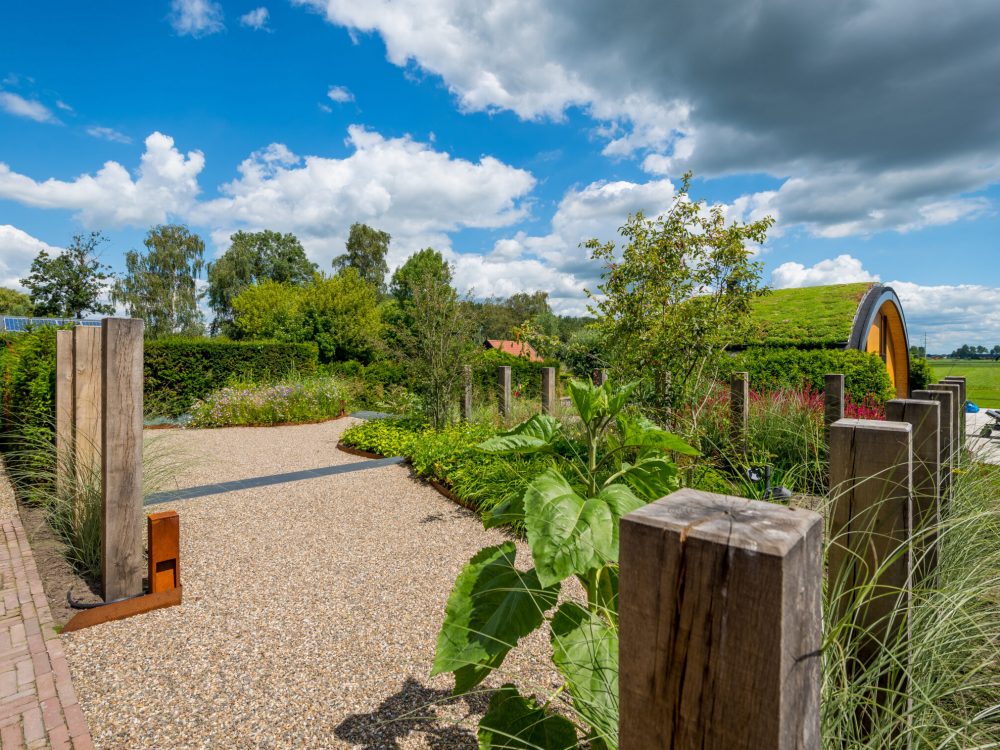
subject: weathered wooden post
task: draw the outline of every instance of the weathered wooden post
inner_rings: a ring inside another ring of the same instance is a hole
[[[510,415],[511,411],[511,366],[498,366],[498,398],[499,412],[501,416],[506,417]]]
[[[543,414],[553,414],[556,402],[556,370],[552,367],[545,367],[541,369],[541,409]]]
[[[608,378],[608,371],[605,369],[594,369],[592,373],[592,381],[595,386],[600,386],[607,382]]]
[[[731,377],[730,385],[731,393],[731,438],[736,446],[745,447],[748,427],[749,407],[749,372],[734,372]]]
[[[143,347],[143,320],[112,318],[103,320],[100,330],[103,354],[102,402],[102,447],[103,509],[102,575],[104,599],[108,601],[143,594],[142,584],[144,564],[142,537],[144,518],[142,507]]]
[[[889,421],[909,423],[912,427],[913,451],[912,480],[913,489],[912,512],[914,571],[914,580],[918,582],[930,580],[936,570],[938,557],[937,537],[940,524],[941,480],[941,450],[940,445],[941,411],[939,402],[935,400],[897,399],[886,402],[886,416]]]
[[[849,655],[857,660],[856,669],[872,664],[887,646],[908,662],[909,614],[911,595],[912,468],[913,428],[906,422],[844,419],[834,423],[830,430],[830,485],[833,498],[828,551],[828,591],[835,622],[845,622],[850,628]],[[870,699],[894,715],[905,714],[905,703],[909,694],[907,663],[889,671]],[[868,722],[863,714],[858,720]]]
[[[946,494],[951,481],[951,473],[954,467],[952,462],[955,437],[952,432],[953,422],[950,418],[952,407],[952,392],[925,390],[912,390],[912,398],[920,400],[933,400],[939,403],[940,409],[940,445],[941,457],[940,462],[942,495]]]
[[[958,383],[948,382],[944,382],[926,386],[926,390],[932,391],[946,391],[951,393],[951,405],[949,414],[951,422],[952,442],[952,468],[958,468],[961,464],[961,448],[962,442],[961,437],[961,417],[964,402],[960,401],[961,393],[961,387]]]
[[[960,428],[959,445],[960,450],[965,447],[966,441],[966,425],[967,415],[965,410],[965,406],[967,399],[967,379],[963,376],[947,376],[941,379],[941,383],[956,383],[960,385],[959,396],[959,424]]]
[[[72,329],[73,338],[74,386],[74,463],[77,479],[81,483],[94,482],[100,470],[100,460],[102,405],[102,362],[101,357],[102,333],[99,327],[78,325]]]
[[[822,519],[815,513],[761,502],[685,489],[624,516],[620,526],[619,654],[620,750],[696,749],[701,750],[816,750],[821,746],[819,720],[822,562]]]
[[[845,376],[841,374],[826,374],[824,384],[824,428],[828,436],[830,426],[835,422],[844,418],[845,410]]]
[[[471,421],[473,408],[473,391],[472,368],[470,365],[463,365],[463,394],[461,414],[462,421]]]
[[[56,450],[56,479],[57,495],[63,500],[67,497],[74,461],[74,391],[73,330],[58,330],[56,334],[55,436]]]

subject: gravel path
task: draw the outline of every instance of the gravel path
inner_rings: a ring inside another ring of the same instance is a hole
[[[98,748],[417,748],[475,748],[474,717],[484,709],[484,696],[448,702],[449,677],[427,678],[447,596],[458,570],[479,547],[504,540],[502,533],[484,531],[475,517],[412,478],[406,466],[389,467],[159,505],[156,510],[177,509],[181,516],[184,605],[63,636],[75,684]],[[361,460],[334,450],[338,435],[354,420],[298,427],[158,432],[159,447],[183,448],[189,461],[176,480],[177,487]],[[489,680],[494,687],[511,680],[542,695],[554,685],[545,638],[536,632],[525,652]]]

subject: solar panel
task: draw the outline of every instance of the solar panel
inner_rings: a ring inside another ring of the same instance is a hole
[[[3,316],[3,330],[7,332],[24,332],[33,327],[44,326],[59,326],[75,324],[89,326],[101,326],[101,320],[97,319],[89,319],[83,320],[60,318],[46,318],[7,316]]]

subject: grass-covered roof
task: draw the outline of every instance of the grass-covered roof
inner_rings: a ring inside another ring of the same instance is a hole
[[[753,329],[744,345],[796,346],[822,347],[846,344],[850,337],[855,316],[863,297],[876,284],[869,282],[778,290],[755,300],[751,314]]]

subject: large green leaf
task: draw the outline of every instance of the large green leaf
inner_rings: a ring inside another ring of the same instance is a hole
[[[577,747],[576,731],[572,723],[562,716],[546,713],[534,699],[521,696],[515,686],[509,684],[504,686],[492,696],[486,713],[480,721],[478,731],[479,750],[571,750]]]
[[[666,496],[679,488],[679,479],[676,465],[671,461],[662,457],[642,459],[633,465],[623,462],[622,469],[619,479],[627,483],[639,497],[648,502],[653,501]]]
[[[632,394],[638,385],[638,381],[627,384],[617,389],[612,390],[610,381],[607,381],[602,387],[607,389],[608,393],[607,402],[607,416],[614,418],[620,413],[627,403]]]
[[[618,747],[618,633],[605,620],[574,603],[567,602],[560,606],[551,622],[551,638],[553,649],[553,660],[565,680],[576,710],[592,728],[592,732],[611,748]]]
[[[617,558],[617,524],[607,499],[599,497],[586,499],[580,496],[556,470],[549,469],[533,480],[526,490],[524,498],[525,524],[538,577],[543,585],[552,585],[574,574],[583,574]]]
[[[687,455],[696,456],[700,455],[699,451],[674,434],[661,428],[644,416],[630,417],[622,416],[617,419],[622,444],[639,448],[641,453],[649,450],[662,451],[671,451]]]
[[[485,548],[476,554],[459,574],[446,606],[445,619],[439,634],[431,676],[446,672],[456,672],[456,694],[467,691],[476,685],[501,663],[509,650],[523,637],[540,626],[545,612],[555,605],[559,590],[558,585],[541,586],[535,571],[521,571],[515,568],[516,546],[512,541],[501,545]]]
[[[480,449],[487,452],[499,454],[522,454],[535,453],[547,450],[559,437],[561,427],[559,421],[550,415],[536,414],[524,422],[507,431],[488,439],[479,445]]]
[[[482,521],[485,528],[492,528],[506,526],[515,526],[523,522],[524,516],[523,493],[515,492],[492,508],[482,513]]]

